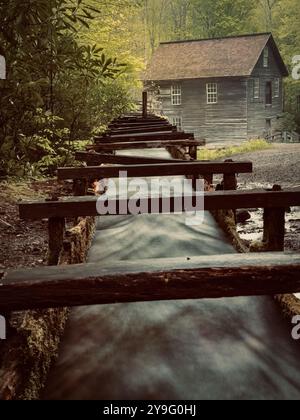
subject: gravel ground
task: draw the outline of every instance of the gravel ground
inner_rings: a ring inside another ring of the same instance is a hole
[[[278,183],[283,188],[300,187],[300,144],[276,144],[270,149],[233,156],[233,160],[237,161],[248,160],[252,161],[254,166],[254,170],[252,174],[240,174],[239,179],[239,189],[269,188]],[[300,207],[293,207],[286,217],[286,250],[295,251],[300,251]],[[255,240],[261,239],[263,226],[262,218],[263,214],[262,210],[251,211],[251,220],[245,224],[239,226],[239,233],[244,239]]]
[[[278,184],[284,188],[300,186],[300,143],[296,144],[276,144],[270,149],[234,156],[233,160],[249,160],[253,162],[254,166],[254,170],[253,174],[244,174],[239,176],[239,182],[241,187],[251,188],[259,186],[268,187]]]

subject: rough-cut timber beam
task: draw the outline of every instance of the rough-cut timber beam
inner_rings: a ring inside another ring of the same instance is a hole
[[[261,253],[257,254],[232,254],[219,256],[166,259],[135,261],[124,261],[116,262],[112,265],[92,264],[39,268],[0,272],[0,312],[43,308],[131,302],[232,297],[239,296],[270,295],[300,292],[300,255],[273,253],[275,254]]]
[[[127,130],[131,129],[135,130],[145,128],[153,128],[157,129],[161,128],[172,127],[176,128],[176,126],[173,126],[170,122],[166,121],[159,121],[161,122],[135,123],[124,123],[107,126],[109,130]]]
[[[155,125],[155,126],[138,127],[138,128],[129,127],[120,129],[121,128],[115,129],[117,128],[108,130],[106,133],[103,137],[127,135],[127,136],[131,135],[131,136],[150,133],[150,134],[159,133],[171,133],[176,132],[176,127],[171,125],[167,126],[168,125],[159,126]]]
[[[182,160],[162,158],[146,157],[118,155],[107,154],[103,154],[87,152],[76,152],[75,155],[76,160],[83,161],[91,165],[112,164],[134,165],[141,164],[171,163],[180,163],[178,162],[186,163],[186,161]]]
[[[155,133],[141,134],[129,134],[120,136],[116,135],[112,136],[104,136],[98,137],[98,136],[94,138],[95,142],[100,144],[105,143],[114,142],[112,143],[125,142],[134,142],[151,141],[174,140],[194,140],[194,134],[181,132],[163,133],[159,133],[159,131]]]
[[[94,150],[99,152],[108,151],[120,150],[139,149],[163,148],[177,146],[187,147],[192,146],[200,146],[204,144],[203,141],[191,140],[185,139],[180,140],[167,140],[145,141],[133,141],[127,142],[105,143],[100,143],[87,146],[87,150]]]
[[[63,180],[85,178],[118,178],[121,172],[126,172],[128,177],[138,177],[161,176],[192,175],[223,174],[248,173],[253,171],[253,167],[251,162],[188,162],[184,163],[171,163],[139,165],[107,167],[94,167],[78,168],[74,167],[70,168],[59,168],[57,172],[58,176],[58,179]]]
[[[151,127],[162,126],[168,126],[172,125],[167,120],[149,121],[149,123],[146,119],[146,121],[136,122],[122,122],[110,124],[108,126],[109,129],[122,129],[135,128],[146,127],[153,126]]]
[[[111,124],[120,123],[126,123],[130,122],[135,123],[135,122],[139,123],[152,122],[156,122],[167,121],[167,120],[161,117],[150,115],[146,118],[144,118],[140,115],[134,115],[136,116],[132,116],[122,117],[112,121]]]
[[[208,210],[253,208],[286,208],[300,205],[300,188],[290,189],[291,190],[279,191],[249,190],[243,191],[223,191],[209,192],[204,194],[204,209]],[[73,217],[98,216],[96,205],[98,198],[93,196],[89,197],[69,197],[53,202],[42,201],[28,202],[23,202],[19,203],[20,219],[37,220],[46,218],[61,217]],[[179,197],[165,197],[159,199],[159,210],[155,209],[151,209],[151,198],[140,200],[144,208],[147,206],[150,213],[158,214],[163,214],[166,203],[170,203],[170,213],[176,212],[176,203]],[[122,214],[119,209],[129,208],[127,200],[116,200],[116,214]],[[189,210],[196,210],[197,198],[193,195],[189,201],[193,208]],[[115,202],[113,200],[109,200],[108,205]]]

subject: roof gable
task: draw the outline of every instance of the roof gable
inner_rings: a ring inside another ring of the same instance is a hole
[[[203,78],[226,77],[238,77],[251,75],[260,57],[265,46],[269,43],[273,51],[283,76],[288,75],[288,72],[271,33],[265,33],[263,34],[257,34],[220,38],[190,41],[184,41],[165,43],[161,43],[153,56],[152,60],[145,73],[144,80],[160,81],[169,80],[177,80]]]

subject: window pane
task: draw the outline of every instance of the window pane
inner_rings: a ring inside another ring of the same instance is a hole
[[[177,116],[176,117],[172,117],[172,125],[176,126],[178,130],[178,131],[182,131],[182,118]]]
[[[218,90],[217,83],[208,83],[207,86],[207,103],[210,104],[214,104],[218,102]]]
[[[255,78],[254,80],[253,78],[253,95],[254,99],[259,99],[260,97],[260,80],[259,78]]]
[[[274,97],[279,97],[280,95],[280,79],[278,78],[277,77],[274,81]]]
[[[266,85],[266,105],[272,105],[272,82],[267,82]]]
[[[173,85],[171,91],[171,99],[172,105],[181,105],[181,86],[179,85]]]
[[[268,47],[265,47],[263,55],[263,63],[264,67],[268,67],[269,65],[269,51]]]

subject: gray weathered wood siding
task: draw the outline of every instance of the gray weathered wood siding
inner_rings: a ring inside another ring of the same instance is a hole
[[[231,141],[245,139],[247,138],[247,80],[240,78],[222,78],[218,79],[203,79],[189,80],[174,82],[164,82],[159,84],[163,93],[161,97],[163,111],[164,115],[171,119],[177,116],[182,118],[183,129],[188,132],[194,132],[196,138],[205,139],[209,142],[217,142],[225,140]],[[206,83],[217,83],[218,87],[218,104],[207,104]],[[171,86],[176,84],[180,85],[182,89],[182,105],[172,105],[171,100]]]
[[[261,137],[267,134],[267,120],[271,121],[271,131],[278,129],[280,122],[278,118],[283,112],[283,86],[282,75],[271,48],[269,48],[269,65],[266,69],[263,65],[263,53],[254,69],[251,77],[232,77],[170,81],[157,82],[161,89],[162,113],[172,121],[172,117],[181,117],[183,129],[188,132],[193,132],[197,138],[204,139],[209,143],[227,141],[234,142]],[[218,83],[218,104],[207,104],[207,98],[206,87],[207,83]],[[171,85],[180,85],[182,90],[182,105],[172,105],[171,98]],[[272,82],[273,92],[272,105],[266,105],[266,82]],[[253,85],[255,76],[260,79],[260,99],[255,99],[253,93]],[[280,79],[280,88],[279,97],[274,97],[274,85],[276,77]]]
[[[262,137],[266,133],[266,120],[271,119],[271,126],[272,132],[280,127],[280,121],[277,117],[281,115],[283,110],[283,81],[281,73],[271,49],[269,47],[269,65],[266,69],[263,65],[263,53],[261,56],[251,76],[260,78],[260,99],[254,99],[253,94],[253,78],[248,79],[248,138]],[[266,82],[272,82],[272,88],[273,92],[272,105],[266,105]],[[279,97],[274,97],[274,83],[276,78],[280,78],[280,88]]]

